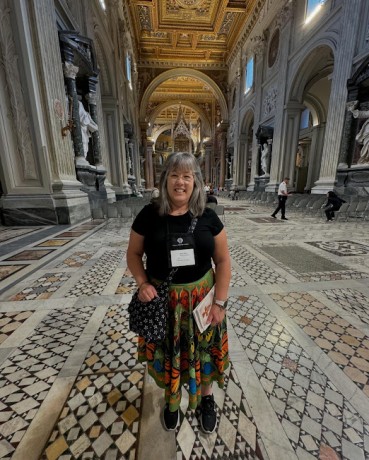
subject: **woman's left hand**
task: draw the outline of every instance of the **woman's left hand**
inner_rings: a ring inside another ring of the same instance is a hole
[[[208,323],[211,323],[212,326],[215,326],[219,324],[224,320],[225,314],[225,309],[222,308],[215,304],[213,304],[210,311],[208,318]]]

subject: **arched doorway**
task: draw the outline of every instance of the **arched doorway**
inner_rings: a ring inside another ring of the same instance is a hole
[[[254,114],[250,109],[245,115],[243,119],[241,130],[239,137],[238,155],[237,176],[235,179],[236,184],[242,189],[247,187],[250,184],[251,176],[252,154],[254,138],[254,132],[253,128],[254,122]]]
[[[141,102],[140,111],[140,121],[144,136],[152,143],[153,149],[144,148],[145,159],[147,164],[152,164],[150,157],[156,155],[156,144],[159,134],[163,138],[163,132],[169,128],[171,140],[160,139],[157,145],[167,148],[167,152],[182,150],[188,151],[197,156],[203,170],[204,180],[209,181],[212,177],[217,152],[222,166],[219,181],[224,184],[225,160],[225,153],[226,149],[223,140],[220,148],[216,150],[216,131],[227,132],[228,109],[224,93],[220,88],[217,83],[204,73],[193,69],[177,69],[163,72],[151,81],[144,92]],[[226,72],[222,79],[226,82]],[[150,176],[149,171],[144,172]]]
[[[334,64],[333,50],[328,46],[324,45],[314,49],[303,59],[295,73],[295,77],[292,82],[286,107],[286,124],[284,134],[286,138],[286,146],[283,160],[284,164],[283,170],[288,173],[294,190],[301,193],[310,191],[319,177],[324,141],[325,128],[326,124],[331,90],[331,80]]]

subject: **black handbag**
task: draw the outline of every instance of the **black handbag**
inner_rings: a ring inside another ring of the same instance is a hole
[[[145,339],[145,341],[154,343],[162,341],[166,336],[166,330],[169,313],[168,305],[169,295],[169,286],[178,268],[173,268],[166,279],[156,289],[159,296],[148,302],[141,302],[138,297],[139,288],[134,294],[128,306],[129,320],[129,327],[131,331],[136,333]],[[188,233],[193,232],[197,222],[197,218],[193,218]]]

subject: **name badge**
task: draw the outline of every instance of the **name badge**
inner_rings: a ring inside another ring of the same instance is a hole
[[[168,237],[168,241],[167,243],[169,264],[171,268],[177,267],[190,266],[194,266],[196,263],[195,244],[193,235],[191,234],[175,233],[177,234],[170,234]]]
[[[172,267],[176,267],[187,266],[195,265],[195,261],[194,250],[192,249],[184,249],[182,250],[172,250],[170,251],[171,263]]]

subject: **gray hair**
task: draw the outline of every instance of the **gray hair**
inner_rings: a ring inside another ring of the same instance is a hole
[[[171,209],[171,205],[167,189],[167,183],[169,174],[174,171],[183,172],[191,171],[194,176],[194,186],[192,194],[189,201],[189,212],[195,217],[201,216],[205,210],[206,202],[204,188],[204,184],[200,167],[198,162],[194,155],[186,152],[177,152],[170,155],[165,162],[160,178],[159,187],[159,196],[156,201],[160,215],[166,215],[170,213]]]

